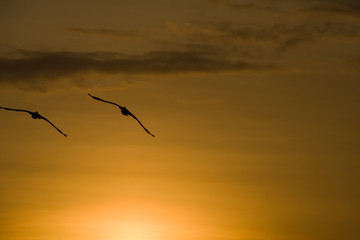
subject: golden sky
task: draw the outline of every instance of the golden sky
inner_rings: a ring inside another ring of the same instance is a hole
[[[0,106],[40,112],[67,135],[66,139],[44,120],[33,120],[28,113],[0,110],[0,238],[10,240],[338,240],[359,238],[360,166],[359,134],[360,106],[360,4],[358,0],[172,0],[101,0],[5,0],[0,2]],[[90,99],[88,93],[127,107],[156,137],[149,136],[133,118],[123,116],[117,107]]]

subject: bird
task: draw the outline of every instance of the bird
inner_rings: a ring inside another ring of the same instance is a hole
[[[64,133],[59,129],[51,122],[46,118],[42,116],[37,112],[27,111],[29,110],[15,109],[3,107],[0,107],[1,109],[13,111],[24,112],[29,113],[33,119],[42,119],[48,122],[49,123],[59,132],[65,137],[69,136],[68,135]]]
[[[94,99],[100,101],[107,103],[112,104],[120,108],[122,114],[126,116],[130,116],[134,118],[141,126],[145,131],[153,137],[156,137],[150,131],[146,129],[136,116],[131,113],[125,106],[120,106],[120,105],[113,102],[107,101],[100,98],[94,96],[89,93],[88,95]]]

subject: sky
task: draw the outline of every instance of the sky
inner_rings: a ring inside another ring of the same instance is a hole
[[[69,136],[64,137],[46,121],[34,119],[27,113],[0,109],[0,238],[10,240],[337,240],[359,239],[360,205],[359,146],[360,94],[360,3],[356,0],[175,0],[171,1],[159,0],[71,0],[2,0],[0,6],[0,107],[37,111]],[[134,119],[122,115],[118,107],[90,99],[88,93],[128,108],[155,137],[149,136]]]

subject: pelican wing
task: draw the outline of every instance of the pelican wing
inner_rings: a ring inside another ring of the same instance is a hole
[[[93,96],[90,94],[88,94],[89,96],[96,100],[111,104],[112,104],[119,107],[119,108],[123,108],[121,106],[113,102],[107,101],[97,97]]]
[[[126,108],[119,105],[113,102],[107,101],[97,97],[91,95],[91,94],[87,94],[91,97],[96,100],[111,104],[112,104],[119,107],[122,111],[125,110],[129,113],[127,114],[125,113],[122,114],[127,115],[129,114],[131,116],[137,121],[138,121],[138,122],[147,133],[154,137],[156,137],[153,134],[148,131],[138,119],[138,118],[129,111]]]
[[[130,115],[131,116],[136,120],[147,133],[154,137],[156,136],[154,135],[151,133],[150,134],[150,130],[149,132],[143,125],[138,118],[129,111]]]
[[[52,125],[56,130],[66,137],[67,137],[67,134],[64,133],[59,129],[50,121],[46,118],[40,115],[41,119],[42,119],[46,121]]]
[[[30,114],[34,114],[34,112],[26,110],[19,109],[15,109],[3,107],[0,107],[1,109],[13,111],[26,112]]]

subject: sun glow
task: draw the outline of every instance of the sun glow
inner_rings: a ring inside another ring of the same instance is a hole
[[[173,206],[167,206],[153,202],[124,201],[120,203],[108,202],[103,202],[80,207],[71,212],[72,217],[75,215],[79,217],[72,218],[71,222],[77,226],[81,226],[82,232],[87,234],[87,239],[96,240],[157,240],[178,239],[178,232],[187,233],[183,231],[188,227],[188,221],[193,218]]]
[[[116,240],[120,239],[125,240],[154,240],[163,239],[169,230],[169,227],[165,224],[149,222],[142,221],[136,220],[126,220],[122,221],[111,221],[103,223],[102,231],[105,231],[104,235],[106,240]]]

